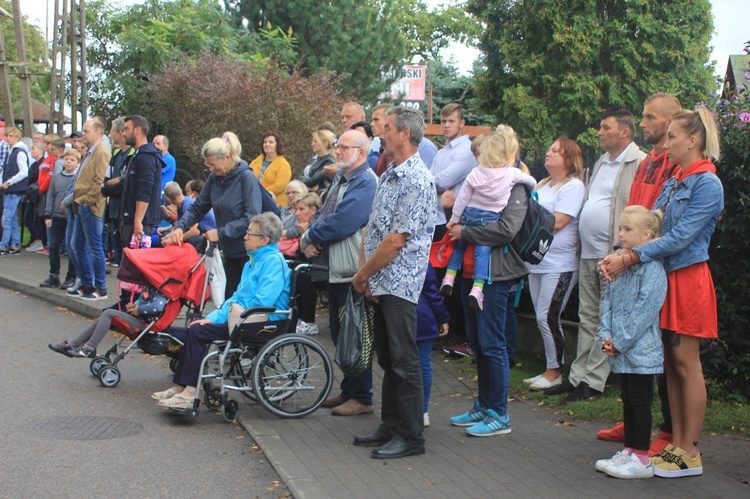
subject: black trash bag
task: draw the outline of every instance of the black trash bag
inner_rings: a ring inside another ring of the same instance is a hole
[[[347,376],[356,377],[362,376],[365,372],[371,368],[373,352],[374,330],[374,311],[368,300],[350,287],[345,306],[339,311],[341,326],[335,354],[335,362]]]

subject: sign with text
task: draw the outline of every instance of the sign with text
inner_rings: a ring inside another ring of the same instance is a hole
[[[404,76],[393,83],[390,90],[390,97],[394,100],[402,99],[404,101],[425,101],[426,75],[426,67],[417,65],[407,65],[403,67],[404,72]]]

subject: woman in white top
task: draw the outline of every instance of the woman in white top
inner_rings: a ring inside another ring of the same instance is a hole
[[[581,180],[583,160],[579,146],[571,139],[559,138],[550,147],[545,158],[545,166],[550,176],[539,183],[536,189],[540,204],[555,215],[554,239],[542,262],[537,265],[529,265],[529,288],[536,314],[537,323],[544,343],[546,359],[546,370],[543,374],[524,380],[532,390],[544,390],[562,384],[561,371],[564,360],[564,337],[560,318],[572,291],[578,280],[578,218],[583,204],[586,188]]]

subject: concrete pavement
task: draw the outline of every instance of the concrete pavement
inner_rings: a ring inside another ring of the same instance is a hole
[[[747,484],[748,473],[738,477],[736,460],[746,470],[750,455],[750,443],[721,437],[706,437],[703,442],[704,476],[677,480],[652,479],[627,481],[614,479],[594,471],[594,460],[613,455],[621,445],[595,440],[594,433],[603,424],[564,424],[549,408],[514,399],[508,404],[513,430],[509,435],[486,438],[469,438],[463,431],[448,424],[448,418],[469,409],[476,383],[458,370],[453,362],[435,351],[433,392],[430,410],[431,426],[425,430],[427,453],[423,456],[387,461],[372,460],[368,449],[352,446],[353,435],[373,431],[379,424],[379,415],[338,417],[323,409],[303,419],[287,420],[276,418],[256,405],[241,402],[239,420],[259,445],[295,497],[515,497],[649,497],[686,495],[704,497],[749,497],[750,488]],[[37,284],[46,278],[47,262],[41,255],[26,254],[0,258],[0,285],[23,292],[92,317],[97,316],[103,302],[90,303],[67,297],[59,290],[41,290]],[[317,338],[333,353],[327,333],[327,322],[324,313],[318,315],[323,334]],[[379,406],[380,370],[375,368],[375,404]],[[111,275],[110,296],[115,294],[115,277]]]

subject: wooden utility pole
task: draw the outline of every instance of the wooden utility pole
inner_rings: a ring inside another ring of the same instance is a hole
[[[4,120],[10,125],[7,126],[15,126],[14,116],[9,83],[7,72],[7,61],[5,53],[4,40],[2,24],[0,22],[0,98],[2,101],[3,107],[2,111]],[[3,15],[12,19],[12,15],[3,9],[0,9],[0,21]]]
[[[23,19],[20,7],[20,0],[13,0],[13,13],[17,46],[18,72],[18,76],[20,81],[22,110],[23,118],[23,134],[28,137],[33,137],[34,127],[29,76],[27,72],[27,64],[25,47]]]

